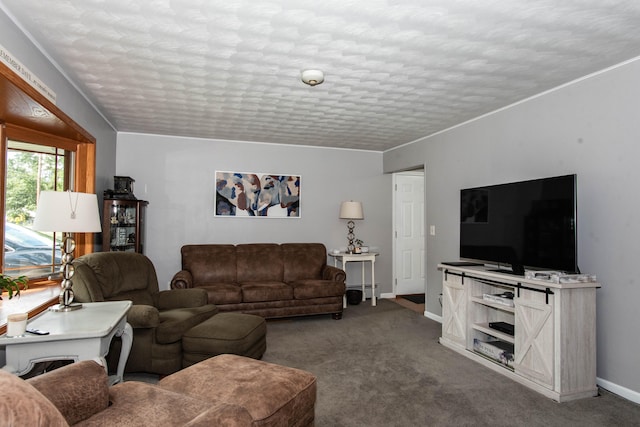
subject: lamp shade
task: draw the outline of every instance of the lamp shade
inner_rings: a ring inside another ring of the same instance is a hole
[[[101,227],[96,194],[83,193],[67,191],[63,192],[53,191],[43,191],[40,194],[37,206],[33,229],[41,231],[64,232],[68,233],[75,232],[101,232]]]
[[[339,218],[343,219],[358,220],[364,219],[362,203],[353,201],[344,201],[341,205]]]

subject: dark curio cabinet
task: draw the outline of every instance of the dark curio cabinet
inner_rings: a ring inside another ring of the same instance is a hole
[[[142,200],[120,199],[104,199],[103,220],[102,228],[103,242],[103,251],[125,251],[143,253],[144,239],[144,224],[145,208],[149,202]]]

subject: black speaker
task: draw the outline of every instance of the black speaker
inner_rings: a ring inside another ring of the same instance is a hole
[[[350,305],[359,305],[362,300],[363,295],[361,290],[351,289],[346,291],[346,295],[347,303]]]

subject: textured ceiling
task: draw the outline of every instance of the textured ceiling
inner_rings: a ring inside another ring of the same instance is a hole
[[[0,6],[53,58],[118,131],[152,133],[221,139],[364,149],[381,151],[424,137],[572,80],[640,55],[640,2],[608,0],[214,0],[0,0]],[[300,82],[300,70],[317,67],[325,72],[325,82],[314,88]]]

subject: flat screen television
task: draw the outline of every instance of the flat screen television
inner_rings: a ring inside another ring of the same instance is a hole
[[[576,175],[562,176],[465,189],[460,190],[460,257],[489,264],[497,264],[499,268],[511,265],[511,273],[523,275],[525,267],[538,270],[550,270],[571,273],[578,273],[577,256],[577,228]]]

